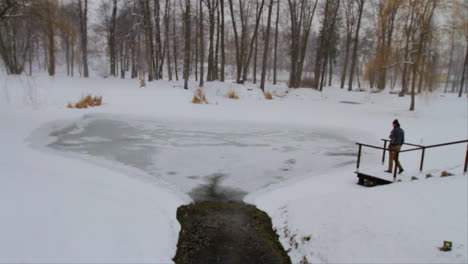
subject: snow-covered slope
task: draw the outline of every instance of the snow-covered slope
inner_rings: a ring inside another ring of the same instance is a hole
[[[425,94],[417,97],[416,111],[408,112],[409,97],[399,98],[385,93],[349,92],[335,88],[326,88],[322,93],[309,89],[288,90],[285,86],[268,87],[274,94],[274,100],[265,100],[259,90],[252,85],[213,82],[206,85],[209,105],[195,105],[190,103],[196,84],[192,81],[190,91],[183,90],[180,82],[150,82],[146,88],[139,88],[138,80],[68,78],[61,76],[50,78],[44,75],[15,77],[2,75],[0,83],[0,142],[4,150],[0,156],[0,262],[170,262],[175,253],[179,227],[175,213],[178,206],[190,202],[187,190],[135,167],[112,161],[107,163],[88,153],[75,154],[55,151],[46,145],[55,139],[42,132],[44,127],[99,114],[159,122],[170,122],[184,126],[196,122],[202,131],[220,133],[232,126],[239,131],[252,131],[247,140],[255,143],[255,125],[273,128],[287,136],[291,128],[322,131],[332,131],[352,142],[358,141],[376,145],[389,133],[393,119],[398,118],[406,134],[407,141],[418,144],[431,144],[467,138],[467,100],[451,94]],[[292,178],[285,178],[273,185],[250,193],[245,199],[269,213],[285,247],[291,249],[290,254],[296,264],[305,257],[310,261],[334,263],[339,262],[467,262],[467,175],[460,175],[466,147],[462,145],[445,150],[428,152],[423,174],[418,171],[419,153],[405,155],[403,182],[387,186],[368,189],[357,186],[352,163],[331,169],[320,166],[321,162],[299,164],[305,174]],[[80,110],[66,108],[66,103],[89,93],[103,96],[104,106]],[[380,152],[365,150],[361,168],[381,171],[385,167],[379,164]],[[424,174],[431,171],[436,177],[444,168],[458,174],[452,177],[424,179]],[[197,161],[198,155],[192,155],[191,167],[200,171],[216,165]],[[170,171],[176,162],[174,157],[163,156],[160,171]],[[437,248],[444,240],[454,241],[453,252],[440,252]],[[261,167],[282,167],[267,153]],[[253,166],[257,157],[240,153],[239,157]],[[240,95],[240,100],[229,100],[225,96],[229,90],[234,90]],[[255,177],[249,167],[241,166],[238,173]],[[268,139],[259,134],[256,138],[266,144]],[[420,177],[419,181],[408,181],[412,175]],[[338,159],[338,156],[328,155],[322,159]],[[235,159],[223,162],[236,165]],[[331,147],[340,145],[330,140]],[[231,125],[219,129],[225,122]]]

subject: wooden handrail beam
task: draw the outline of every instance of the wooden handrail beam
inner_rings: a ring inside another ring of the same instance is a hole
[[[423,167],[425,152],[426,148],[431,148],[444,146],[463,143],[467,143],[468,139],[462,140],[444,143],[429,145],[425,146],[416,144],[408,143],[404,143],[404,145],[408,145],[416,148],[413,148],[397,151],[396,155],[396,159],[398,162],[399,153],[404,152],[408,152],[418,150],[422,150],[421,156],[420,167],[420,171],[422,171]],[[385,160],[385,151],[391,151],[387,146],[388,139],[381,139],[384,143],[384,148],[381,147],[357,142],[356,144],[359,146],[357,165],[357,170],[359,170],[360,163],[361,157],[361,150],[363,146],[376,149],[383,150],[382,161],[383,164]],[[463,170],[465,174],[468,169],[468,144],[467,144],[467,148],[465,157],[464,168]],[[393,175],[395,182],[396,178],[396,170],[395,168]]]
[[[406,145],[418,147],[424,147],[424,146],[416,144],[410,143],[404,143],[404,145]],[[385,142],[391,141],[388,139],[380,139]]]
[[[436,147],[449,145],[462,143],[467,142],[468,142],[468,138],[467,140],[462,140],[453,142],[438,144],[433,145],[425,146],[425,148],[431,148]]]

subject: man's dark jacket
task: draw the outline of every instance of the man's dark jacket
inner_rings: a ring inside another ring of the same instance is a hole
[[[399,146],[403,145],[404,141],[404,131],[398,126],[391,131],[391,135],[390,146]]]

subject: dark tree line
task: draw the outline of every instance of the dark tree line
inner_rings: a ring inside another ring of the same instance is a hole
[[[261,80],[259,86],[263,91],[268,80],[275,84],[279,81],[285,82],[292,88],[310,85],[320,91],[337,79],[338,85],[351,91],[366,81],[369,87],[379,90],[401,86],[399,96],[411,95],[414,110],[414,95],[435,87],[435,76],[447,68],[445,91],[462,91],[466,85],[467,43],[465,14],[468,6],[459,0],[448,0],[444,2],[433,0],[214,0],[103,0],[99,6],[97,21],[89,22],[88,0],[73,0],[66,2],[55,0],[1,0],[0,5],[0,54],[5,70],[10,74],[20,74],[29,67],[29,75],[35,69],[45,69],[51,75],[55,75],[57,56],[64,56],[68,75],[74,76],[76,70],[83,77],[89,77],[89,65],[95,59],[88,54],[105,53],[108,62],[107,75],[133,78],[144,76],[149,81],[164,79],[179,80],[180,70],[187,90],[191,76],[203,87],[205,81],[225,81],[228,77],[238,83]],[[440,35],[434,17],[435,10],[445,10],[451,17],[447,45],[440,45],[437,39]],[[104,38],[106,46],[99,50],[91,49],[87,39]]]

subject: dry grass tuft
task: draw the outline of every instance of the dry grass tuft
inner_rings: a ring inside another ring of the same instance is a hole
[[[192,103],[197,104],[208,104],[208,102],[204,93],[202,89],[198,88],[195,92],[194,97],[193,95]]]
[[[452,176],[455,175],[451,173],[446,171],[442,171],[440,176],[443,177]]]
[[[67,108],[75,108],[79,109],[102,105],[102,96],[96,96],[92,97],[89,93],[87,96],[81,98],[77,103],[73,105],[73,104],[69,102],[67,105]]]
[[[432,174],[428,173],[428,175],[427,173],[425,177],[427,178],[425,179],[433,177]]]
[[[412,176],[411,179],[411,181],[416,180],[417,180],[419,179],[415,176]]]
[[[267,91],[268,92],[264,92],[265,99],[270,100],[274,99],[273,98],[271,93]]]
[[[235,90],[230,90],[227,94],[227,98],[232,99],[239,99],[239,97],[236,92]]]

